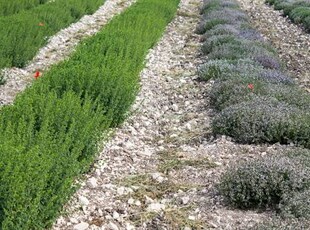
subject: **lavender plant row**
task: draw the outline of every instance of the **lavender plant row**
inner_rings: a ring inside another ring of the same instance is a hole
[[[310,149],[310,95],[299,87],[286,72],[276,52],[250,24],[247,15],[241,11],[237,3],[230,0],[205,0],[202,10],[203,18],[197,29],[198,33],[203,34],[202,52],[208,56],[208,61],[200,67],[199,74],[201,79],[214,81],[213,87],[210,93],[210,102],[217,114],[213,121],[212,126],[214,134],[223,134],[233,137],[237,142],[246,143],[274,143],[278,142],[283,144],[294,143]],[[310,211],[306,202],[310,187],[310,150],[290,152],[285,155],[274,155],[257,158],[244,163],[232,165],[223,176],[218,186],[220,192],[228,203],[238,208],[249,209],[273,209],[279,211],[285,217],[290,216],[307,219],[310,215]]]
[[[310,95],[299,87],[286,72],[276,52],[250,24],[247,15],[241,11],[235,1],[217,0],[206,0],[202,10],[203,18],[197,29],[198,33],[203,34],[203,42],[202,50],[208,57],[209,61],[200,67],[199,72],[201,78],[205,80],[213,79],[215,83],[210,95],[212,106],[219,112],[213,122],[213,130],[215,134],[222,134],[234,137],[236,141],[243,143],[278,143],[285,144],[294,143],[309,148],[310,144]]]

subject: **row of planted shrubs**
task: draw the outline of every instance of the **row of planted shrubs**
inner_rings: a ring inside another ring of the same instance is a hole
[[[63,28],[64,28],[76,21],[86,14],[90,14],[97,10],[99,6],[103,4],[103,0],[59,0],[55,1],[51,1],[47,3],[38,5],[28,10],[24,10],[14,14],[0,17],[0,69],[7,67],[22,67],[26,65],[27,61],[31,60],[42,46],[47,43],[48,38]],[[9,3],[14,1],[6,1]]]
[[[0,0],[0,17],[5,16],[6,16],[18,13],[21,11],[28,10],[40,5],[40,4],[44,4],[50,0],[16,0],[12,1],[4,0]]]
[[[212,123],[213,133],[231,136],[237,141],[243,143],[280,143],[285,144],[293,142],[310,148],[310,97],[307,92],[299,88],[297,84],[288,76],[275,51],[250,24],[247,15],[241,11],[237,3],[231,0],[205,0],[202,10],[202,20],[197,28],[197,32],[203,35],[202,52],[208,57],[207,61],[199,70],[200,77],[208,82],[211,78],[214,82],[210,95],[210,102],[217,114]],[[228,203],[235,207],[248,209],[249,208],[263,209],[272,208],[278,210],[285,216],[310,217],[309,201],[310,177],[310,150],[299,151],[284,155],[274,155],[262,157],[230,167],[222,178],[218,188]]]
[[[310,1],[308,0],[266,0],[266,3],[273,5],[276,10],[282,10],[284,15],[284,16],[288,16],[294,23],[303,25],[304,28],[309,32],[310,32]]]
[[[264,142],[285,144],[295,143],[310,149],[310,95],[296,84],[287,74],[275,51],[269,44],[265,42],[261,35],[250,26],[247,16],[238,9],[238,5],[234,1],[212,0],[205,2],[203,20],[196,30],[202,34],[204,39],[203,48],[204,55],[208,55],[209,61],[201,67],[199,72],[202,79],[207,80],[212,79],[216,82],[210,94],[211,104],[218,112],[218,116],[214,120],[212,125],[214,133],[232,136],[237,141],[243,143],[260,143]]]
[[[144,60],[148,51],[160,37],[169,21],[174,17],[179,0],[139,0],[135,4],[120,15],[114,18],[104,29],[93,37],[82,42],[77,48],[75,53],[67,60],[53,67],[15,99],[14,105],[3,107],[0,112],[0,230],[11,230],[44,229],[52,224],[62,207],[74,190],[72,183],[80,173],[87,171],[100,147],[98,140],[107,137],[107,132],[109,128],[119,125],[125,118],[138,90],[139,73],[144,66]]]

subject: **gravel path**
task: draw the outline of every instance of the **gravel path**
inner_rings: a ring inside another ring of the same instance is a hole
[[[95,34],[115,16],[131,5],[133,3],[137,0],[106,0],[104,4],[92,15],[86,15],[77,22],[72,24],[68,27],[58,32],[57,34],[50,38],[47,45],[41,49],[31,62],[24,68],[8,68],[1,71],[6,80],[6,83],[0,87],[0,106],[12,103],[17,93],[23,91],[26,87],[34,78],[34,74],[37,70],[44,73],[51,66],[63,60],[70,55],[76,46],[82,39]]]
[[[280,150],[283,146],[275,145],[271,146],[265,145],[257,146],[236,144],[224,136],[214,140],[210,131],[210,123],[212,112],[208,105],[208,93],[213,83],[198,82],[196,73],[198,66],[205,61],[200,54],[200,37],[194,34],[194,30],[200,19],[199,10],[203,0],[182,0],[176,17],[169,25],[162,39],[150,52],[146,60],[146,67],[141,74],[141,90],[133,107],[133,114],[114,134],[113,138],[107,143],[94,165],[92,172],[84,178],[82,185],[65,209],[66,213],[56,221],[53,230],[64,229],[74,229],[78,230],[91,229],[187,229],[248,229],[256,223],[269,218],[268,213],[261,214],[250,211],[230,210],[223,206],[220,199],[215,192],[214,185],[227,165],[243,159],[248,159],[258,154],[265,154]]]
[[[282,16],[280,11],[276,11],[271,7],[265,4],[263,0],[238,0],[245,11],[250,15],[252,24],[269,40],[278,51],[282,61],[286,64],[289,71],[294,76],[301,86],[305,88],[310,92],[310,34],[305,32],[298,26],[292,23],[289,19]]]

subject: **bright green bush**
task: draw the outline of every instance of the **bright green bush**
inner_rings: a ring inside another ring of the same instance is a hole
[[[75,188],[71,185],[81,173],[87,171],[98,151],[98,140],[106,137],[105,133],[113,126],[117,125],[123,120],[130,105],[133,101],[138,88],[139,74],[148,51],[157,41],[164,31],[165,27],[173,17],[177,9],[179,1],[173,0],[168,2],[164,0],[140,0],[123,13],[116,17],[100,32],[93,37],[86,40],[80,45],[70,59],[52,67],[51,71],[46,73],[16,98],[14,105],[3,107],[0,111],[0,184],[0,230],[12,230],[45,229],[49,227]]]
[[[309,173],[310,173],[309,169],[304,169],[299,162],[283,156],[272,155],[262,158],[254,159],[247,162],[241,163],[230,167],[222,177],[218,186],[219,191],[224,197],[227,202],[236,207],[248,209],[257,209],[255,208],[264,209],[269,208],[278,209],[280,202],[286,197],[291,195],[295,192],[303,191],[309,188],[310,184]]]
[[[0,68],[15,66],[18,67],[23,67],[27,62],[33,58],[38,51],[47,41],[49,37],[53,35],[61,29],[66,27],[81,18],[83,15],[93,13],[99,6],[103,4],[103,0],[90,0],[86,1],[82,0],[58,0],[53,2],[36,7],[27,11],[21,11],[20,13],[0,18]]]

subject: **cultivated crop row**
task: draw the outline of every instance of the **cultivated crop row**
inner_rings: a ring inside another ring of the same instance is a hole
[[[306,30],[310,32],[310,1],[308,0],[266,0],[266,3],[273,5],[276,10],[283,10],[283,12],[284,16],[288,16],[294,23],[298,24],[302,24]]]
[[[204,54],[208,56],[208,60],[200,69],[200,77],[208,82],[211,78],[214,82],[210,95],[210,102],[217,114],[213,121],[212,127],[215,134],[221,134],[231,136],[239,143],[278,143],[285,144],[294,143],[310,149],[310,95],[299,87],[287,74],[276,53],[271,46],[267,44],[259,33],[250,26],[248,16],[241,11],[236,1],[216,0],[206,0],[202,10],[203,19],[197,30],[204,37],[203,50]],[[285,216],[303,217],[310,218],[309,200],[310,178],[310,150],[303,150],[285,154],[266,156],[231,167],[223,177],[219,186],[219,190],[229,203],[235,207],[242,208],[274,209],[280,211]]]
[[[144,60],[149,49],[155,44],[162,34],[167,24],[173,17],[176,11],[179,1],[175,0],[168,1],[162,0],[139,0],[136,4],[114,19],[100,32],[93,37],[82,42],[70,59],[54,67],[42,77],[37,79],[34,84],[17,97],[13,105],[2,107],[0,114],[0,183],[0,213],[1,229],[6,230],[17,229],[43,229],[51,225],[63,205],[74,191],[73,182],[81,173],[87,171],[99,149],[98,140],[107,137],[108,129],[121,123],[124,119],[138,89],[139,73],[144,65]]]
[[[0,17],[0,69],[7,67],[22,67],[30,60],[31,60],[42,46],[47,43],[48,38],[53,35],[61,29],[66,27],[79,19],[84,15],[93,13],[99,6],[103,4],[103,0],[90,0],[86,1],[82,0],[58,0],[49,2],[50,3],[41,4],[28,10],[24,10],[14,14]]]

